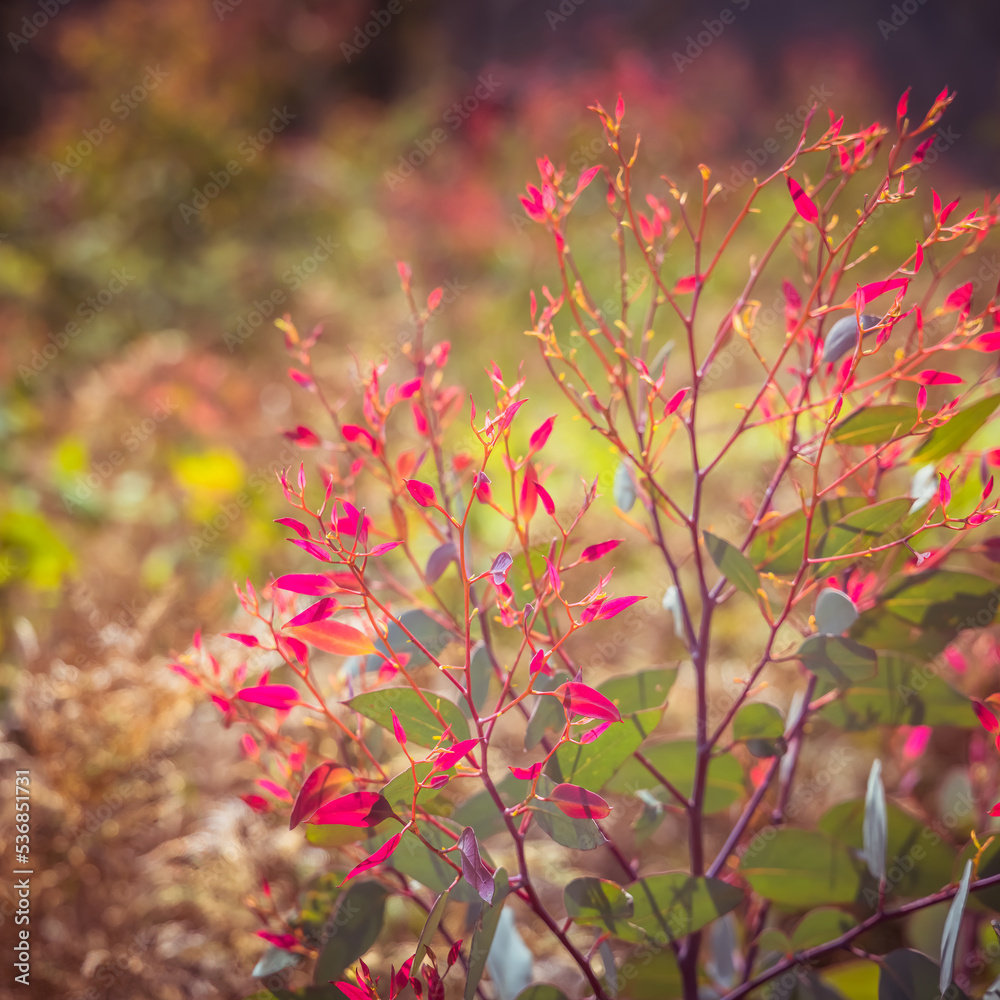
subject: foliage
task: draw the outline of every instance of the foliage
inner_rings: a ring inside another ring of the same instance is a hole
[[[333,400],[312,360],[322,329],[306,334],[280,319],[294,382],[317,397],[334,433],[300,425],[296,441],[317,451],[315,469],[285,470],[280,482],[294,515],[280,519],[309,569],[238,591],[252,630],[229,634],[248,654],[231,670],[197,640],[173,667],[209,696],[263,773],[245,802],[260,814],[286,814],[329,850],[338,889],[323,935],[269,903],[271,947],[258,971],[275,995],[366,998],[412,989],[440,997],[461,976],[469,999],[490,979],[496,996],[563,996],[534,979],[533,954],[543,951],[560,989],[579,996],[741,997],[775,988],[807,997],[840,997],[852,975],[889,996],[939,975],[941,991],[960,973],[956,955],[982,921],[973,901],[1000,878],[978,872],[983,840],[997,787],[995,768],[970,771],[971,802],[951,824],[901,808],[909,792],[893,781],[916,746],[944,726],[979,747],[977,728],[1000,732],[993,710],[948,683],[955,664],[997,616],[995,517],[997,295],[982,303],[955,277],[1000,220],[996,199],[959,216],[937,196],[915,249],[878,267],[867,227],[924,191],[911,185],[951,96],[945,90],[915,125],[902,97],[895,126],[848,132],[834,115],[818,135],[809,115],[793,154],[728,211],[706,165],[695,198],[666,176],[642,207],[620,98],[613,114],[596,106],[613,163],[570,177],[544,157],[521,203],[554,244],[558,282],[531,295],[529,335],[567,404],[563,413],[525,421],[527,375],[486,367],[493,398],[485,413],[444,377],[452,345],[426,335],[443,299],[440,287],[419,301],[409,265],[398,266],[414,329],[405,376],[391,381],[384,362],[361,379],[359,406]],[[612,490],[621,519],[643,543],[642,580],[655,595],[612,585],[611,552],[624,559],[630,543],[585,533],[599,495],[596,477],[572,497],[559,466],[575,445],[567,414],[616,453]],[[810,830],[802,814],[836,772],[837,759],[811,777],[804,771],[814,734],[843,730],[843,762],[863,758],[861,808],[835,806]],[[577,263],[567,218],[601,189],[613,227],[615,299]],[[720,675],[714,652],[727,612],[755,608],[754,660],[734,683]],[[373,971],[362,959],[378,938],[387,896],[417,920],[398,967]],[[770,236],[753,250],[741,289],[727,309],[712,295],[722,260],[742,250],[741,228],[758,211]],[[717,502],[718,487],[748,450],[763,467],[765,487],[743,520]],[[893,928],[922,911],[950,902],[936,961],[898,941]],[[640,644],[648,631],[692,677],[686,731],[663,715],[680,687]],[[662,824],[686,845],[673,871],[636,846]],[[762,324],[759,296],[781,283],[783,325]],[[712,390],[732,398],[737,413],[726,422],[705,404]],[[313,985],[295,993],[291,969],[314,958]],[[912,725],[901,748],[892,726]]]

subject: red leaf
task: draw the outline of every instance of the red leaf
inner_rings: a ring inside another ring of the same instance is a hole
[[[289,517],[276,519],[275,522],[290,528],[298,534],[300,538],[310,539],[311,535],[307,526],[297,519]]]
[[[353,772],[334,761],[326,761],[315,768],[305,780],[296,798],[291,812],[289,829],[293,829],[302,822],[307,820],[320,808],[328,802],[347,784],[353,780]]]
[[[324,597],[318,602],[314,604],[284,624],[283,628],[295,627],[325,620],[337,610],[338,602],[333,597]]]
[[[260,787],[269,792],[282,801],[292,802],[292,796],[285,788],[268,779],[258,779],[257,783]]]
[[[560,698],[567,713],[588,717],[617,721],[622,720],[619,710],[607,697],[594,689],[580,682],[567,682],[555,689],[554,693]]]
[[[909,278],[894,278],[867,284],[858,288],[857,295],[861,300],[861,307],[874,299],[887,292],[901,288],[905,289],[908,284]]]
[[[990,733],[1000,732],[1000,721],[987,706],[977,700],[973,699],[972,704],[974,710],[981,725]]]
[[[625,540],[622,539],[614,539],[586,547],[581,554],[578,561],[585,563],[595,561],[616,548]]]
[[[554,502],[548,491],[543,488],[539,483],[534,482],[533,487],[537,495],[542,501],[543,507],[549,515],[554,515],[555,507]]]
[[[914,274],[918,273],[922,266],[924,258],[924,249],[922,244],[917,244],[915,256],[914,270]]]
[[[537,430],[532,433],[529,442],[529,456],[544,447],[552,431],[555,417],[553,416],[544,421]]]
[[[533,655],[529,665],[529,674],[533,675],[540,670],[548,676],[553,676],[553,669],[546,662],[547,658],[544,650],[538,649]]]
[[[793,199],[794,206],[799,215],[807,222],[814,223],[818,220],[819,213],[816,205],[794,178],[788,175],[787,180],[789,191]]]
[[[227,637],[239,642],[249,648],[256,648],[260,643],[257,637],[252,635],[237,633],[223,633],[223,637]]]
[[[548,796],[548,801],[554,801],[557,806],[563,813],[572,818],[582,818],[601,819],[610,815],[611,807],[601,796],[587,789],[572,784],[562,783],[554,787]]]
[[[272,811],[272,805],[269,801],[258,795],[254,794],[242,795],[239,798],[246,803],[254,812],[262,814]]]
[[[675,413],[680,406],[689,391],[689,387],[684,387],[673,394],[666,404],[664,410],[664,417],[667,417]]]
[[[588,169],[581,174],[575,190],[574,197],[579,195],[591,182],[595,176],[599,173],[601,169],[600,165]]]
[[[472,738],[457,742],[451,747],[439,754],[434,761],[434,771],[445,771],[454,766],[481,742],[481,738]]]
[[[340,991],[344,993],[348,1000],[371,1000],[371,993],[366,989],[362,989],[355,984],[345,981],[337,981],[335,984]]]
[[[561,578],[559,572],[558,567],[551,562],[547,557],[543,557],[546,567],[547,574],[553,589],[557,594],[561,589]]]
[[[909,86],[899,99],[897,106],[896,113],[897,121],[897,125],[901,126],[903,120],[906,116],[908,105],[908,100],[911,88]]]
[[[320,443],[320,439],[310,430],[304,426],[300,425],[294,429],[283,432],[283,436],[292,441],[300,447],[307,448],[316,446]]]
[[[328,801],[316,811],[308,821],[313,825],[341,825],[362,828],[374,827],[394,814],[386,801],[378,792],[354,792]]]
[[[530,521],[537,508],[537,503],[538,495],[536,487],[536,481],[530,473],[531,471],[529,464],[529,468],[525,475],[520,493],[519,502],[519,511],[522,517],[526,521]]]
[[[930,385],[938,385],[959,384],[963,382],[963,379],[956,375],[950,373],[929,369],[922,371],[916,375],[916,381],[925,386]]]
[[[1000,816],[1000,803],[995,804],[989,812],[989,815],[993,817]]]
[[[397,847],[402,836],[402,832],[395,835],[366,860],[351,870],[340,885],[345,884],[358,875],[380,864],[389,858]]]
[[[679,280],[672,291],[672,294],[677,295],[688,294],[694,291],[698,284],[699,278],[697,274],[684,277]]]
[[[946,299],[943,307],[943,311],[965,311],[969,306],[973,292],[973,286],[971,282],[968,282],[951,292]]]
[[[298,940],[293,934],[278,934],[264,930],[258,930],[255,934],[273,945],[287,950],[298,944]]]
[[[620,123],[624,114],[624,103],[623,96],[619,94],[616,105],[615,112],[616,122]]]
[[[489,871],[481,860],[478,844],[473,828],[465,827],[457,842],[457,846],[461,857],[461,863],[463,878],[477,891],[479,895],[487,904],[492,905],[495,888],[493,875]]]
[[[918,145],[915,150],[911,159],[911,163],[918,164],[923,161],[928,150],[938,136],[936,134],[929,137]]]
[[[267,684],[244,688],[237,692],[235,697],[243,701],[262,705],[286,711],[299,702],[299,693],[292,685],[276,684]]]
[[[356,628],[331,619],[292,627],[296,636],[319,649],[339,655],[361,655],[375,653],[375,648],[368,636]]]
[[[404,481],[410,494],[417,503],[423,507],[428,507],[436,503],[436,494],[434,488],[431,486],[413,479],[409,479]]]
[[[398,392],[399,397],[403,399],[407,399],[414,395],[421,387],[423,378],[419,376],[411,380],[400,385]]]
[[[443,287],[437,287],[429,295],[427,301],[427,306],[429,311],[433,312],[441,302],[443,295]]]
[[[338,589],[328,576],[321,574],[292,574],[283,576],[274,581],[273,586],[278,589],[300,594],[312,596],[319,596],[333,592]]]
[[[318,544],[312,541],[301,539],[291,539],[292,543],[304,550],[314,558],[320,561],[331,562],[332,560],[330,554]]]
[[[1000,350],[1000,330],[996,330],[979,335],[971,342],[969,346],[978,351],[986,353]]]
[[[522,768],[514,766],[508,766],[514,777],[522,780],[533,780],[540,774],[545,762],[539,761],[526,768]]]
[[[613,617],[625,610],[634,603],[646,599],[646,596],[630,596],[606,600],[602,603],[595,616],[595,620],[605,620]]]

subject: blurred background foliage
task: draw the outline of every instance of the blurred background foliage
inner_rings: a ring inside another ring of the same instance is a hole
[[[736,191],[724,210],[732,212],[755,170],[774,170],[791,149],[810,102],[845,115],[848,129],[891,118],[899,92],[913,84],[912,108],[924,108],[945,84],[959,91],[932,183],[952,196],[995,183],[1000,139],[997,8],[973,2],[921,7],[900,25],[859,0],[830,13],[819,6],[732,4],[733,23],[702,49],[695,38],[722,8],[592,1],[399,4],[399,12],[380,25],[369,2],[75,0],[48,17],[29,1],[4,5],[0,150],[0,673],[4,810],[12,765],[32,768],[39,948],[32,973],[40,996],[132,997],[245,996],[261,945],[243,898],[268,877],[287,906],[316,858],[302,853],[300,838],[275,835],[236,799],[251,780],[234,738],[164,665],[197,628],[226,628],[234,612],[231,580],[282,573],[299,565],[272,519],[287,514],[273,472],[309,457],[281,433],[318,416],[291,382],[274,316],[289,311],[300,329],[325,327],[316,364],[336,396],[350,390],[353,355],[362,368],[398,354],[411,329],[393,262],[410,261],[418,290],[446,289],[434,335],[454,344],[453,373],[485,404],[487,362],[545,377],[524,331],[528,289],[557,279],[544,233],[526,221],[517,198],[545,153],[575,174],[607,158],[590,103],[627,95],[630,128],[642,133],[641,169],[651,189],[665,173],[689,187],[702,161]],[[614,256],[597,184],[573,216],[574,252],[599,289],[615,294]],[[908,252],[930,202],[927,197],[879,223],[884,250]],[[575,453],[564,484],[599,475],[609,493],[613,458],[596,442]],[[757,217],[719,277],[720,312],[768,218]],[[539,386],[532,410],[544,418],[555,403]],[[747,453],[747,493],[761,463]]]

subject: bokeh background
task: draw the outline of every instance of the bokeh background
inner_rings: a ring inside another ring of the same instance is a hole
[[[316,364],[336,390],[350,390],[352,366],[396,356],[409,331],[394,261],[410,261],[418,289],[446,288],[435,335],[453,342],[457,373],[479,396],[485,363],[538,365],[525,343],[528,289],[553,279],[550,250],[517,201],[542,154],[577,171],[602,160],[603,140],[587,104],[625,95],[649,174],[689,178],[704,161],[738,194],[755,170],[773,170],[793,146],[806,108],[814,101],[845,115],[848,129],[891,119],[899,93],[912,85],[911,108],[926,108],[945,84],[958,95],[945,121],[932,183],[953,195],[996,188],[1000,175],[1000,6],[980,0],[817,3],[741,0],[700,5],[636,0],[391,0],[171,0],[16,0],[0,11],[0,780],[3,857],[7,864],[12,770],[28,766],[33,778],[34,924],[33,997],[245,997],[256,988],[248,973],[264,947],[245,899],[267,877],[291,899],[309,868],[298,837],[282,833],[239,801],[253,781],[234,738],[166,665],[200,627],[209,633],[233,626],[233,580],[289,571],[299,565],[272,519],[286,513],[273,471],[308,457],[282,433],[315,415],[290,380],[275,316],[289,311],[300,329],[325,326]],[[579,239],[577,259],[599,266],[609,248]],[[581,211],[580,232],[604,233],[597,202]],[[5,956],[12,926],[8,894],[0,934]],[[610,459],[600,450],[589,456],[599,474]]]

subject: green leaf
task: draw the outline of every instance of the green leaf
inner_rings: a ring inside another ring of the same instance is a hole
[[[524,738],[524,749],[529,752],[540,743],[547,729],[558,729],[561,733],[566,721],[565,711],[558,698],[539,696],[529,717]],[[553,676],[539,675],[534,682],[534,691],[551,691],[572,679],[568,673],[558,670]]]
[[[820,593],[816,601],[815,614],[818,633],[833,635],[840,635],[852,626],[859,616],[853,601],[842,591],[832,588],[825,588]]]
[[[441,922],[450,894],[445,892],[438,896],[425,922],[418,939],[413,958],[412,967],[419,969],[426,949],[432,940]]]
[[[906,577],[886,588],[882,595],[881,604],[886,610],[905,621],[924,628],[952,634],[963,628],[984,627],[992,623],[996,615],[1000,587],[994,579],[958,571],[935,569]]]
[[[743,890],[717,879],[692,876],[685,872],[671,872],[638,879],[627,887],[634,902],[633,917],[625,924],[619,924],[614,936],[632,941],[651,940],[661,947],[672,941],[679,940],[699,930],[739,905],[744,899]]]
[[[627,724],[613,725],[590,744],[567,743],[560,746],[546,768],[546,772],[555,782],[568,782],[598,792],[623,763],[630,757],[643,741],[643,734],[635,725]]]
[[[760,585],[758,573],[751,562],[734,546],[725,540],[706,531],[703,534],[705,546],[717,568],[729,582],[750,596],[755,597]]]
[[[956,854],[935,831],[910,815],[894,803],[888,803],[886,808],[887,826],[886,843],[887,873],[887,890],[893,898],[923,896],[937,891],[951,880]],[[859,799],[838,804],[827,811],[819,820],[818,829],[846,847],[860,851],[864,849],[863,823],[865,811],[865,801]],[[877,882],[865,871],[863,901],[872,904],[877,898]]]
[[[941,972],[939,965],[922,953],[911,949],[898,949],[882,957],[877,1000],[941,1000],[941,993],[937,985]],[[968,1000],[967,995],[955,986],[947,995],[948,1000]]]
[[[891,613],[883,606],[877,606],[862,613],[850,630],[850,638],[877,650],[890,650],[919,659],[929,660],[941,652],[954,637],[954,633],[950,634],[929,629],[923,629]]]
[[[556,987],[548,984],[536,984],[528,987],[517,996],[516,1000],[568,1000],[565,993]]]
[[[744,742],[749,752],[757,757],[766,757],[781,756],[787,751],[787,744],[784,738],[784,722],[780,713],[774,706],[762,703],[755,703],[742,706],[733,721],[733,739],[737,742]]]
[[[857,897],[861,884],[860,873],[846,845],[820,832],[795,829],[777,829],[769,841],[763,838],[759,847],[752,846],[742,857],[740,869],[754,890],[765,898],[786,908],[803,909],[829,903],[851,903]]]
[[[618,884],[609,880],[592,877],[582,877],[573,880],[564,888],[564,902],[567,913],[577,924],[599,926],[613,934],[617,934],[619,926],[634,915],[633,897]]]
[[[593,819],[574,819],[565,815],[554,802],[544,802],[535,800],[530,806],[536,823],[549,836],[561,845],[582,850],[590,850],[604,845],[608,842]],[[548,795],[556,785],[544,774],[539,777],[538,790],[541,795]]]
[[[797,925],[791,936],[792,948],[796,951],[801,951],[827,943],[839,937],[857,925],[857,920],[850,914],[834,907],[819,907],[806,915]]]
[[[875,651],[850,639],[827,635],[813,635],[805,641],[795,655],[809,671],[815,674],[826,683],[826,690],[833,686],[846,689],[858,682],[867,680],[875,676],[877,665],[877,655]]]
[[[986,421],[1000,403],[1000,395],[994,395],[966,407],[945,424],[932,430],[914,452],[913,459],[923,463],[936,462],[959,450]]]
[[[626,721],[631,718],[632,724],[645,736],[649,735],[660,722],[669,693],[677,677],[677,668],[655,668],[609,679],[598,685],[597,690],[614,703]]]
[[[627,994],[628,1000],[680,1000],[684,995],[683,980],[672,949],[666,948],[650,953],[648,944],[644,943],[636,950],[634,963],[628,959],[623,963],[623,973],[631,967],[637,971],[627,981],[628,989]]]
[[[943,995],[953,982],[955,955],[958,938],[968,896],[973,867],[973,862],[970,858],[966,863],[958,891],[953,899],[946,918],[941,939],[941,965],[939,983],[939,988]]]
[[[484,904],[473,936],[468,960],[469,964],[464,1000],[473,1000],[485,969],[486,963],[505,901],[510,890],[508,877],[504,868],[497,868],[495,875],[495,886],[494,901],[492,905]]]
[[[470,666],[472,685],[472,699],[478,711],[482,711],[489,692],[490,682],[493,676],[493,666],[484,642],[480,641],[474,647],[470,662]],[[471,711],[463,696],[459,706],[462,712],[467,717],[471,717]]]
[[[381,789],[381,793],[391,807],[399,816],[408,818],[411,813],[415,788],[414,773],[415,769],[417,782],[423,782],[435,767],[432,761],[419,761],[412,770],[408,767],[393,778]],[[417,804],[431,814],[449,816],[454,809],[454,805],[432,788],[424,787],[417,792]]]
[[[909,512],[912,501],[908,498],[896,498],[869,505],[846,516],[831,526],[821,535],[811,554],[812,558],[828,558],[853,554],[860,554],[879,544],[887,544],[885,534],[892,528],[902,522]],[[846,564],[842,559],[831,562],[813,565],[809,572],[821,575],[843,569]]]
[[[876,879],[884,878],[887,870],[886,862],[888,830],[886,797],[881,775],[881,762],[877,757],[872,764],[867,785],[863,823],[863,850],[869,873]]]
[[[411,670],[428,662],[427,656],[408,636],[407,631],[426,649],[435,657],[443,650],[448,643],[456,638],[449,629],[443,626],[421,609],[411,609],[397,616],[402,628],[393,621],[388,627],[386,640],[375,641],[376,654],[369,655],[366,665],[367,671],[376,671],[382,660],[389,657],[390,648],[398,654],[408,654],[407,668]]]
[[[443,727],[425,701],[439,712],[445,723],[451,727],[451,735],[444,737],[446,744],[469,738],[469,725],[456,704],[431,691],[423,691],[419,694],[411,688],[382,688],[357,695],[344,703],[354,711],[358,712],[389,731],[393,731],[392,714],[393,710],[406,731],[409,740],[421,746],[432,747],[443,737]]]
[[[340,895],[331,933],[317,960],[314,978],[315,985],[324,985],[333,980],[339,979],[346,968],[362,956],[373,946],[382,928],[387,890],[376,881],[362,881],[355,883]]]
[[[904,436],[909,433],[918,420],[918,412],[915,407],[903,404],[891,404],[879,406],[865,406],[855,411],[834,426],[831,432],[831,440],[841,444],[855,446],[886,443],[897,436]]]
[[[453,821],[463,828],[470,826],[475,830],[478,838],[482,841],[507,828],[502,815],[490,793],[484,789],[460,803],[452,816]],[[496,783],[496,789],[506,807],[522,801],[529,786],[508,773],[502,780]]]
[[[751,545],[749,556],[751,562],[761,572],[770,572],[779,575],[794,575],[799,571],[804,557],[806,518],[804,511],[798,510],[778,520],[771,520],[757,535]],[[864,497],[840,497],[822,501],[817,505],[811,533],[812,548],[832,524],[858,509],[868,505],[868,499]]]
[[[694,740],[675,740],[646,748],[641,752],[659,772],[669,779],[681,794],[690,797],[693,787],[696,758],[696,745]],[[709,762],[704,807],[706,814],[722,811],[744,796],[745,791],[743,768],[733,756],[729,754],[712,758]],[[633,757],[624,764],[606,785],[608,791],[634,795],[641,789],[648,789],[664,801],[674,801],[648,770]]]

